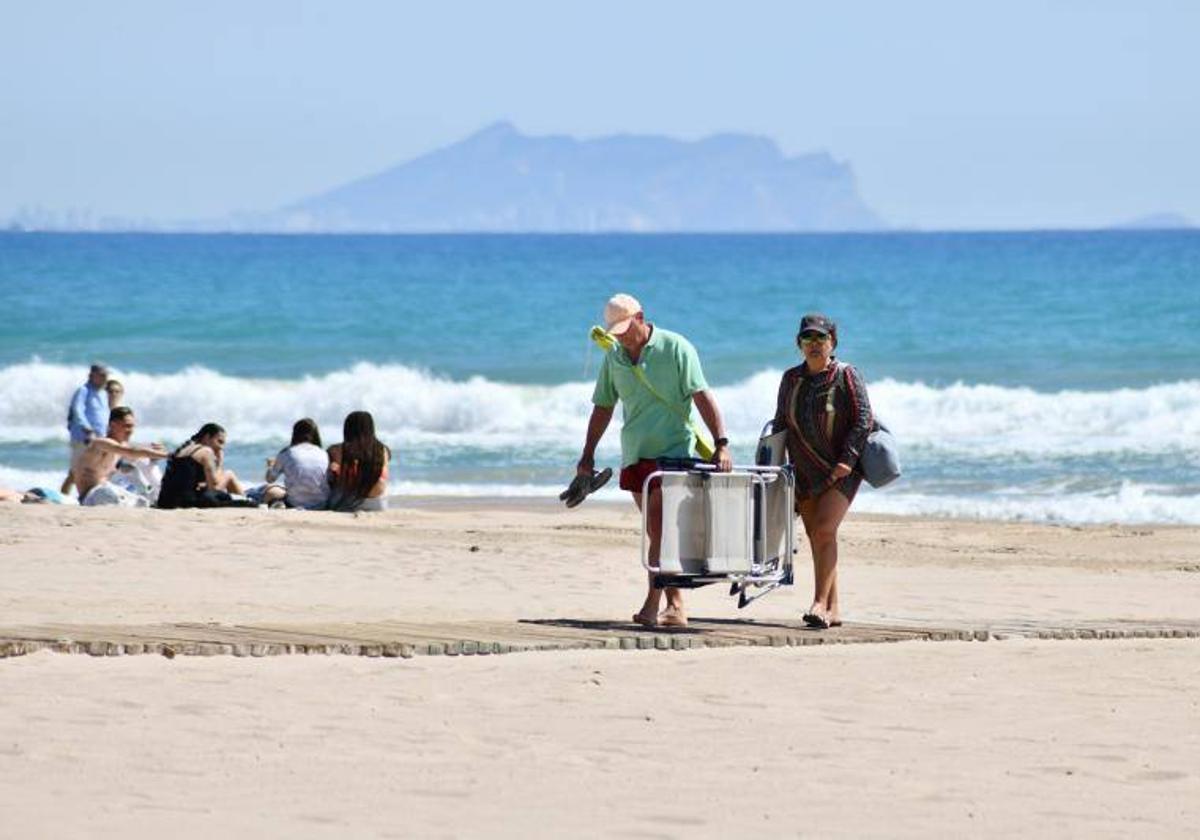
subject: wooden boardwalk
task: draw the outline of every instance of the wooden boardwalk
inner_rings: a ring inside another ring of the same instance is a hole
[[[138,654],[260,656],[290,654],[347,655],[408,658],[421,655],[490,655],[521,652],[590,649],[635,650],[676,650],[740,646],[795,646],[923,641],[983,641],[1016,638],[1059,639],[1200,638],[1200,621],[1007,622],[973,626],[957,625],[933,626],[911,621],[891,624],[855,623],[824,631],[811,630],[798,621],[767,621],[696,618],[686,628],[646,629],[628,623],[565,619],[439,623],[378,622],[362,623],[278,624],[272,623],[236,624],[172,623],[148,625],[34,625],[0,628],[0,659],[41,650],[107,656]]]

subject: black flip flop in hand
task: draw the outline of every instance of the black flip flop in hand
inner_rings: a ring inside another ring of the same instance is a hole
[[[612,468],[606,468],[600,471],[592,471],[592,475],[577,474],[570,484],[568,488],[559,495],[559,499],[565,502],[568,509],[579,505],[588,495],[599,489],[608,482],[612,474]]]

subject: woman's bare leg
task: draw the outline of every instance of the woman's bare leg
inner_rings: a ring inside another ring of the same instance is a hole
[[[286,497],[286,489],[278,485],[269,485],[263,493],[262,499],[262,503],[269,505],[278,502],[284,501]]]
[[[827,620],[832,624],[841,624],[840,611],[838,600],[838,573],[835,566],[832,576],[832,582],[829,596],[827,600]]]
[[[838,551],[837,544],[837,532],[851,502],[837,489],[830,489],[814,499],[803,499],[799,505],[802,520],[809,539],[814,563],[814,596],[810,613],[821,616],[827,620],[840,620],[837,600],[836,571]]]
[[[243,495],[243,489],[235,473],[230,470],[223,470],[223,475],[220,482],[220,486],[216,488],[231,494]]]

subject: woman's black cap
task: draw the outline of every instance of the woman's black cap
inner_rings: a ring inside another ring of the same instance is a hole
[[[810,313],[803,316],[800,322],[799,332],[802,334],[811,332],[815,332],[824,335],[831,335],[835,328],[833,321],[823,314],[819,313]]]

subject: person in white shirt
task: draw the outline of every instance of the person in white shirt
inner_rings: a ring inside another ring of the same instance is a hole
[[[322,447],[318,426],[311,418],[304,418],[294,423],[291,445],[283,449],[272,459],[267,460],[266,482],[270,482],[265,489],[262,498],[263,502],[273,507],[282,506],[312,510],[325,508],[328,501],[330,489],[327,476],[330,458]],[[282,477],[283,484],[276,483]]]

